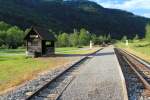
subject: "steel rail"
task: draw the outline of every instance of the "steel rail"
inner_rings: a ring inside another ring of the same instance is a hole
[[[136,69],[132,63],[125,57],[123,57],[124,59],[127,63],[137,75],[141,81],[144,85],[146,89],[150,90],[150,85],[145,79]]]
[[[150,84],[138,70],[141,70],[139,69],[137,70],[138,67],[141,67],[135,64],[133,63],[135,62],[131,62],[129,58],[126,56],[128,56],[136,61],[140,64],[144,65],[144,67],[146,67],[149,72],[150,70],[147,66],[147,65],[144,64],[138,60],[139,58],[140,60],[139,56],[138,59],[136,58],[137,57],[130,54],[129,53],[124,51],[121,49],[116,49],[119,51],[119,55],[120,53],[123,57],[123,59],[130,67],[136,74],[139,78],[142,83],[143,83],[144,87],[148,90],[150,90]]]
[[[148,64],[150,66],[150,63],[147,61],[146,61],[143,59],[131,53],[126,51],[127,50],[119,49],[120,50],[131,57],[135,60],[139,62],[139,63],[143,65],[147,68],[150,69],[150,67],[148,67]],[[142,61],[142,62],[141,63],[141,61]],[[144,62],[144,63],[143,64],[143,62]]]

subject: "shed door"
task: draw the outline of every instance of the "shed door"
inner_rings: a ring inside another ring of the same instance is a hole
[[[46,43],[45,45],[46,41],[42,41],[42,54],[46,54]]]

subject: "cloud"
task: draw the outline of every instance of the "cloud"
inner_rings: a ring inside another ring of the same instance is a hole
[[[143,16],[150,17],[150,4],[150,0],[125,0],[121,2],[118,1],[120,0],[111,0],[103,1],[97,0],[98,3],[107,8],[112,8],[121,9],[129,11],[132,11],[133,13],[142,15]],[[142,11],[147,10],[149,10],[149,12],[146,13],[142,12],[144,13],[139,12],[141,13],[135,13],[136,12],[139,10],[144,10]]]
[[[150,13],[144,13],[143,16],[150,18]]]
[[[118,3],[115,1],[116,2],[112,1],[103,2],[99,3],[105,7],[112,8],[117,8],[127,10],[143,9],[150,9],[150,0],[127,0],[122,3]]]

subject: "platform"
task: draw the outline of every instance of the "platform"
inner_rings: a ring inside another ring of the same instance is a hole
[[[60,100],[128,100],[126,90],[124,79],[116,56],[114,51],[113,46],[110,46],[105,48],[99,52],[90,60],[86,63],[82,65],[81,66],[79,71],[76,77],[66,89],[60,98]]]

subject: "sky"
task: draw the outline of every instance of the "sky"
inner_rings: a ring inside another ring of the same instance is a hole
[[[124,10],[129,11],[137,15],[148,17],[150,18],[150,0],[92,0],[90,1],[94,1],[98,3],[104,7],[107,8],[113,8],[120,9]]]

